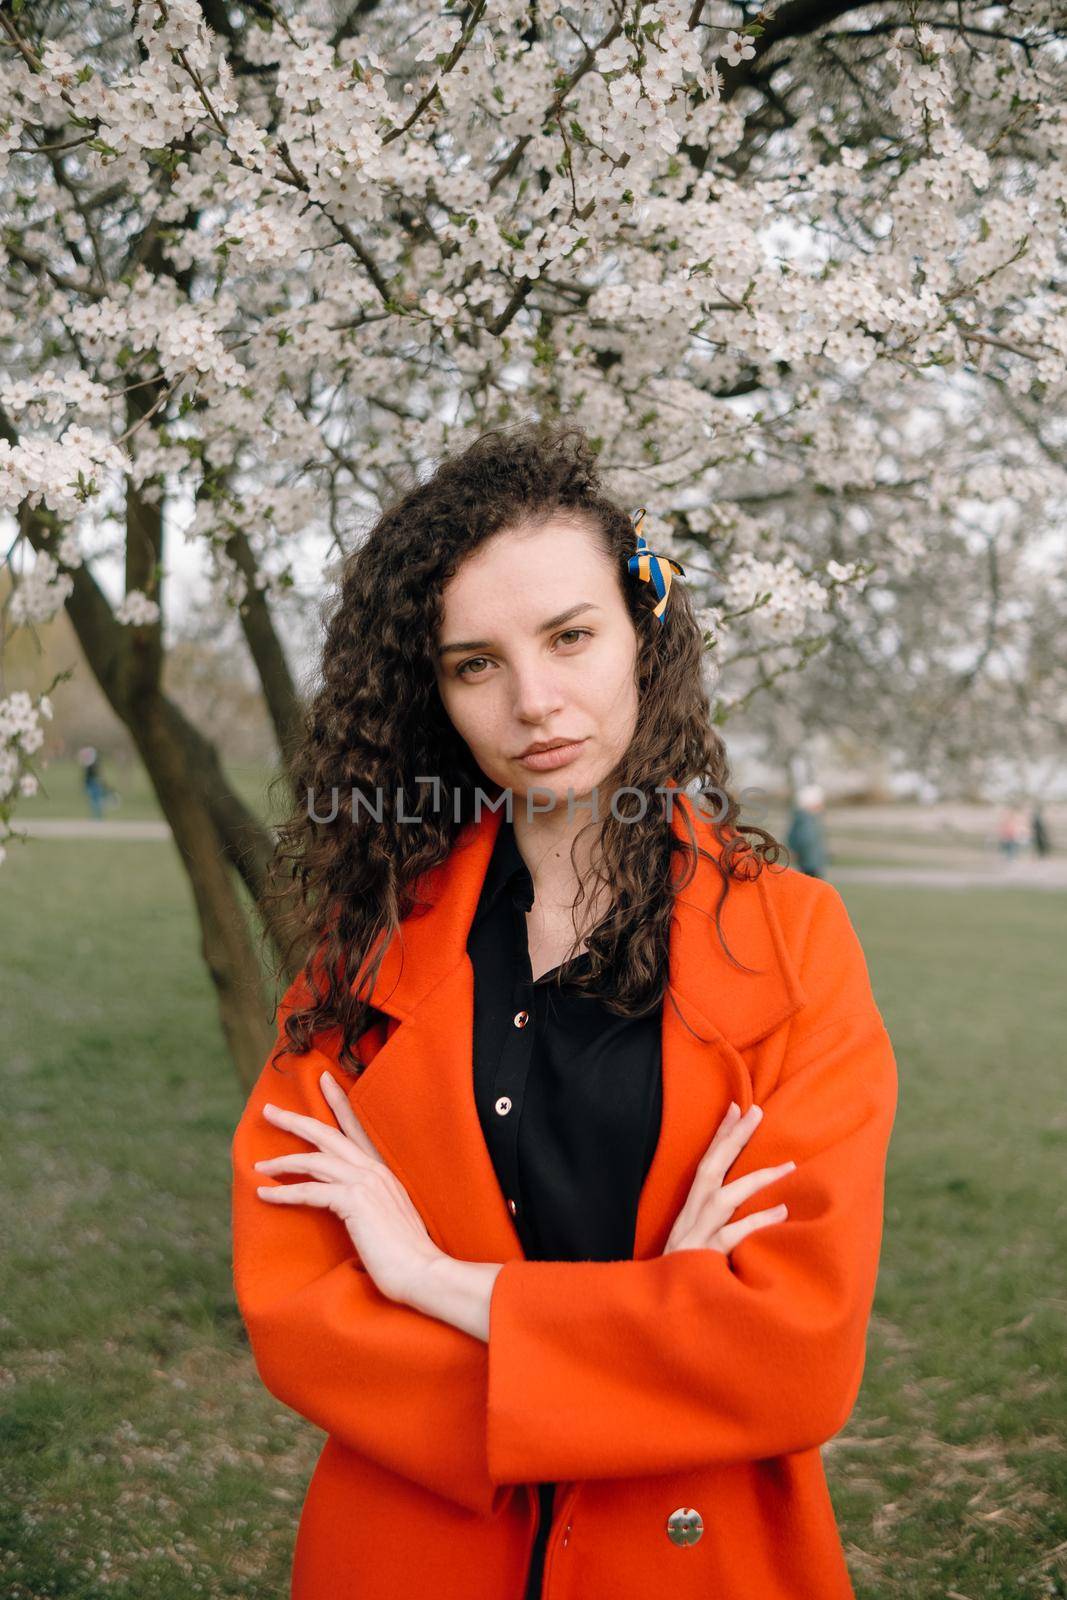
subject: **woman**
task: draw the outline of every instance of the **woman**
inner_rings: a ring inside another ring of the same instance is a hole
[[[764,830],[741,825],[701,681],[702,641],[678,567],[644,549],[630,517],[601,491],[592,450],[579,429],[529,425],[486,435],[397,500],[346,564],[295,776],[309,800],[283,831],[305,967],[280,1004],[278,1041],[233,1137],[235,1288],[261,1378],[275,1395],[328,1433],[303,1506],[293,1565],[293,1599],[576,1600],[842,1600],[852,1593],[818,1450],[846,1421],[859,1388],[880,1243],[884,1162],[896,1104],[895,1062],[856,935],[833,887],[776,864],[780,847]]]

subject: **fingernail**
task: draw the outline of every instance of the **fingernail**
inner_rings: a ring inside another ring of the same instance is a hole
[[[750,1113],[757,1121],[763,1116],[762,1108],[759,1106],[754,1104],[750,1109]]]
[[[795,1170],[796,1166],[796,1162],[791,1160],[785,1164],[787,1170]]]
[[[728,1114],[736,1113],[739,1109],[738,1103],[731,1101]]]

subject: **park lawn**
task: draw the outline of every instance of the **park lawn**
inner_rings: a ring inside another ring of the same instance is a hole
[[[20,821],[90,818],[91,810],[84,788],[82,769],[75,760],[55,759],[37,768],[40,785],[37,795],[17,799],[12,825],[18,829]],[[115,760],[104,759],[101,768],[104,781],[118,798],[105,804],[104,819],[115,822],[162,820],[162,812],[143,763],[134,758],[128,766],[120,766]],[[275,770],[262,765],[227,762],[225,767],[227,777],[238,795],[258,817],[277,819],[289,799],[284,785],[278,785],[272,797],[267,788],[276,775]]]
[[[188,1600],[189,1595],[277,1600],[285,1594],[299,1507],[324,1435],[276,1402],[259,1383],[233,1300],[229,1258],[229,1144],[242,1100],[222,1043],[210,980],[199,959],[189,892],[169,844],[47,840],[12,849],[0,880],[11,939],[5,964],[2,1147],[7,1245],[0,1268],[0,1592],[10,1599]],[[876,994],[897,1049],[902,1093],[890,1154],[884,1248],[863,1387],[851,1421],[823,1453],[858,1600],[1027,1600],[1067,1594],[1063,1421],[1062,1326],[1067,1290],[1052,1244],[1063,1223],[1062,966],[1067,896],[1009,890],[952,892],[846,885],[842,891],[868,954]]]

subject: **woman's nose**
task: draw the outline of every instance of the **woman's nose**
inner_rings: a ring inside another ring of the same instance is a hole
[[[518,719],[527,722],[541,722],[559,710],[563,702],[561,690],[553,672],[542,664],[515,668],[513,680],[513,711]]]

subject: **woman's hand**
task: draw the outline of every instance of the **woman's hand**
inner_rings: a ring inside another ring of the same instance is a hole
[[[761,1107],[753,1106],[743,1117],[736,1103],[732,1103],[699,1164],[688,1197],[672,1228],[663,1253],[684,1249],[709,1248],[726,1254],[749,1233],[785,1218],[788,1208],[783,1204],[750,1214],[736,1223],[728,1223],[736,1207],[755,1192],[795,1169],[793,1160],[774,1167],[759,1169],[724,1185],[723,1178],[758,1125],[762,1115]]]
[[[256,1170],[267,1174],[304,1173],[318,1181],[262,1187],[256,1191],[268,1203],[287,1205],[305,1204],[330,1209],[343,1220],[364,1268],[380,1291],[389,1298],[408,1304],[414,1285],[427,1268],[442,1257],[404,1187],[393,1174],[358,1121],[346,1094],[329,1072],[321,1074],[320,1084],[341,1131],[315,1118],[266,1104],[264,1111],[267,1120],[318,1147],[315,1151],[299,1151],[254,1163]]]

